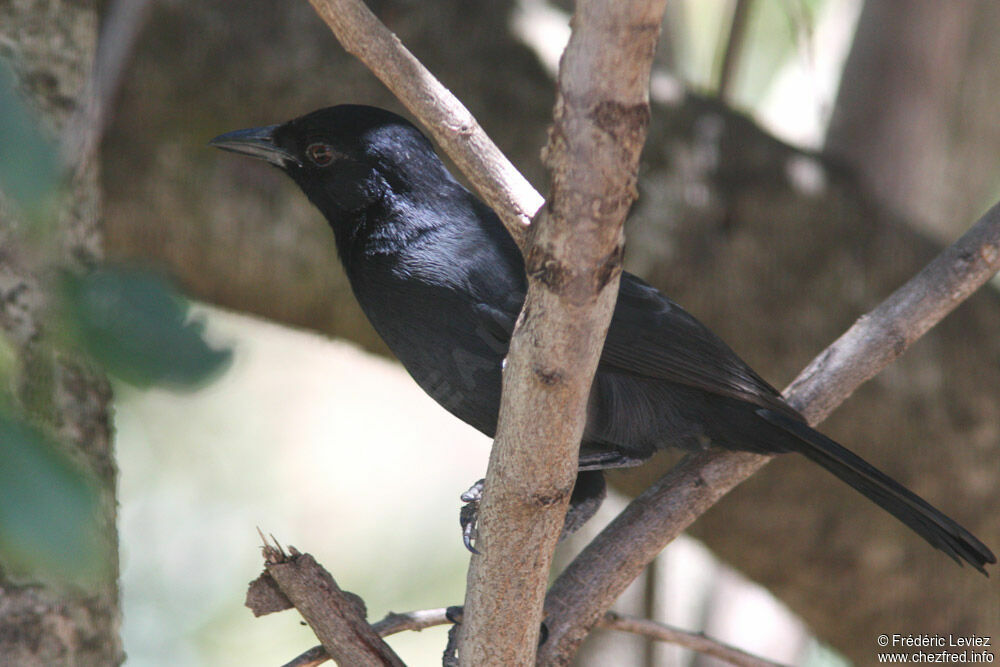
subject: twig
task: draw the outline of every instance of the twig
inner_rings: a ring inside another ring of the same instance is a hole
[[[488,205],[498,214],[517,243],[523,250],[527,225],[544,202],[543,198],[506,158],[460,101],[431,74],[372,13],[361,0],[310,0],[313,7],[328,25],[346,50],[361,60],[420,121],[468,179]]]
[[[451,622],[447,617],[446,608],[439,608],[401,613],[390,612],[381,620],[371,625],[380,636],[384,637],[404,631],[419,631],[431,627]]]
[[[642,603],[641,618],[654,619],[657,614],[659,594],[662,583],[658,563],[653,560],[645,570],[645,575],[642,582]],[[654,638],[647,636],[643,646],[642,667],[656,667],[656,643]]]
[[[381,620],[370,626],[381,638],[404,631],[417,631],[451,622],[446,613],[446,608],[439,608],[400,613],[390,612]],[[281,667],[313,667],[330,659],[322,644],[311,648],[287,663]]]
[[[1000,270],[1000,203],[993,206],[956,242],[944,250],[915,276],[869,313],[863,316],[845,333],[807,366],[785,392],[790,402],[805,415],[812,424],[822,421],[861,384],[878,373]]]
[[[276,595],[275,586],[299,612],[313,630],[325,649],[326,653],[342,665],[403,667],[404,663],[367,623],[364,603],[358,596],[342,591],[329,573],[308,554],[300,554],[290,546],[288,555],[278,548],[266,543],[263,549],[265,561],[265,573],[252,584],[248,592],[247,603],[257,616],[259,609],[253,605],[266,598],[267,613],[283,606],[275,603]],[[270,591],[263,596],[260,592],[261,588]],[[316,664],[306,660],[298,665]]]
[[[609,610],[598,623],[598,627],[641,635],[659,641],[672,644],[726,661],[738,667],[780,667],[779,664],[758,657],[708,637],[702,633],[690,632],[652,621],[624,615]],[[381,637],[408,630],[417,631],[451,622],[447,616],[445,607],[401,613],[390,612],[384,619],[371,625]],[[330,659],[323,646],[318,644],[287,663],[282,667],[314,667]]]
[[[317,645],[306,651],[290,661],[281,666],[283,667],[315,667],[330,660],[330,657],[323,645]]]
[[[731,87],[735,76],[739,60],[743,53],[749,15],[752,4],[751,0],[737,0],[733,11],[727,36],[722,51],[718,77],[718,97],[726,102],[730,101],[732,93]]]
[[[740,452],[712,451],[688,456],[636,499],[583,550],[554,583],[545,604],[549,640],[540,651],[539,660],[545,664],[565,664],[584,636],[627,586],[662,549],[727,492],[768,462],[771,458]],[[786,391],[787,399],[815,426],[860,385],[905,351],[907,347],[990,278],[1000,267],[1000,204],[995,205],[957,241],[896,292],[858,322],[812,362]]]
[[[597,625],[598,627],[632,633],[675,645],[725,661],[738,667],[783,667],[778,663],[772,662],[708,637],[703,633],[698,633],[682,630],[654,621],[620,614],[609,610],[601,619]]]

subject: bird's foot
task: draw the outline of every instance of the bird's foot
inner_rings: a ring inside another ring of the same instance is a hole
[[[563,530],[559,539],[561,541],[574,532],[595,514],[605,496],[605,486],[603,473],[599,470],[580,472],[573,490],[569,510],[565,518]],[[461,499],[465,504],[460,510],[459,521],[462,529],[463,543],[470,552],[477,555],[481,553],[475,546],[478,536],[478,509],[484,493],[485,479],[480,479],[461,495]]]
[[[461,508],[459,519],[462,530],[463,542],[465,546],[471,553],[478,555],[481,553],[474,546],[477,536],[478,506],[483,494],[485,479],[480,479],[459,497],[466,504]]]
[[[449,639],[444,654],[443,667],[457,667],[459,663],[457,652],[458,630],[464,619],[464,606],[447,606],[445,613],[446,618],[452,625],[449,631]],[[540,626],[539,640],[538,645],[541,646],[547,640],[549,632],[547,626],[543,620]]]
[[[463,618],[464,607],[460,606],[451,606],[447,608],[445,613],[447,620],[453,624],[448,633],[448,639],[446,647],[444,651],[442,663],[443,667],[459,667],[458,650],[459,628]]]

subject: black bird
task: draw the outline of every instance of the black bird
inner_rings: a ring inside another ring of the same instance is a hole
[[[502,363],[527,289],[523,257],[497,216],[453,178],[425,136],[408,121],[388,111],[367,106],[343,105],[322,109],[282,124],[231,132],[211,140],[213,146],[269,161],[289,175],[328,220],[353,291],[368,318],[417,383],[445,409],[490,437],[494,436],[500,404]],[[670,446],[691,450],[713,446],[762,453],[800,452],[845,481],[958,562],[965,561],[981,572],[997,558],[982,542],[944,514],[845,448],[815,430],[717,336],[666,296],[631,274],[623,273],[617,302],[589,400],[588,418],[581,446],[579,476],[573,493],[570,523],[579,524],[593,513],[604,494],[603,470],[642,463],[658,449]]]

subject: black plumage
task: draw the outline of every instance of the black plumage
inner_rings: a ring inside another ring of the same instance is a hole
[[[502,363],[527,288],[522,255],[496,215],[452,177],[426,138],[408,121],[387,111],[366,106],[344,105],[323,109],[283,124],[228,133],[212,140],[214,146],[268,160],[286,172],[325,216],[336,237],[338,252],[358,302],[382,338],[421,387],[451,413],[488,435],[494,436],[500,399]],[[781,396],[714,334],[674,302],[633,275],[623,273],[616,306],[591,393],[580,459],[581,476],[572,502],[590,514],[604,490],[600,470],[642,463],[661,447],[678,447],[690,450],[712,446],[763,453],[800,452],[890,512],[934,546],[985,573],[984,564],[997,562],[991,551],[968,531],[843,447],[809,427]]]

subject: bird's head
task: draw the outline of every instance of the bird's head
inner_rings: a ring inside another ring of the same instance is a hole
[[[230,132],[212,139],[210,144],[218,148],[265,160],[286,172],[333,224],[342,216],[351,216],[390,201],[408,200],[439,189],[436,185],[453,180],[424,135],[407,120],[386,110],[363,105],[341,105],[318,110],[285,123]]]

